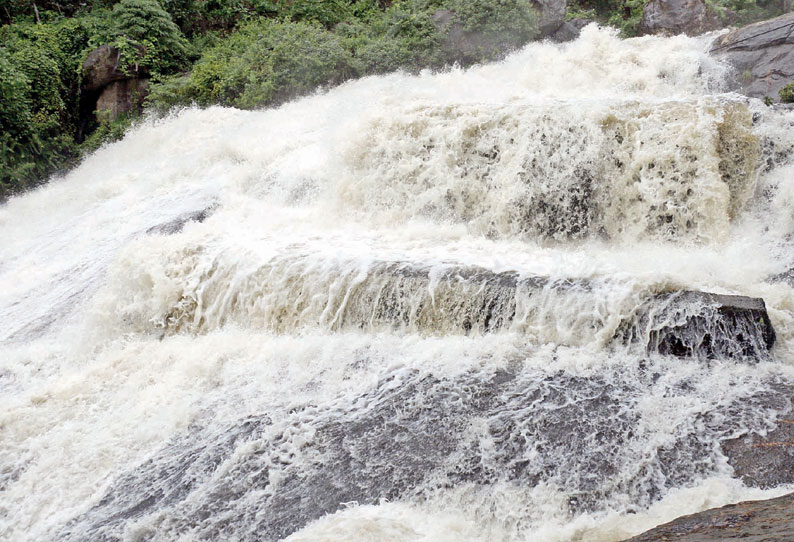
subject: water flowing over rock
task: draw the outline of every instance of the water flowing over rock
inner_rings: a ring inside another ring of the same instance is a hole
[[[789,13],[779,17],[746,26],[732,31],[719,37],[712,45],[712,51],[715,56],[728,62],[735,70],[734,85],[746,95],[757,98],[769,97],[776,101],[780,100],[778,94],[781,88],[794,80],[794,13]]]
[[[598,509],[617,493],[628,493],[637,505],[669,485],[679,485],[715,467],[712,439],[719,440],[731,433],[725,415],[748,420],[775,406],[768,398],[750,396],[701,414],[705,435],[695,425],[674,430],[663,444],[646,441],[658,436],[645,433],[639,403],[646,394],[655,394],[653,369],[648,368],[637,382],[610,373],[586,379],[559,373],[542,376],[532,372],[499,371],[491,375],[467,374],[451,379],[404,372],[387,378],[371,391],[346,403],[291,412],[286,426],[274,421],[274,414],[245,418],[219,433],[197,427],[156,454],[153,458],[119,480],[92,510],[63,533],[62,540],[119,540],[124,522],[139,519],[150,531],[176,538],[191,532],[211,540],[231,531],[241,540],[279,540],[327,513],[335,513],[344,503],[375,504],[381,499],[426,498],[444,488],[465,486],[475,493],[486,492],[492,485],[505,484],[526,488],[548,483],[578,488],[564,497],[572,513]],[[201,518],[210,510],[223,510],[223,525],[203,525]],[[308,438],[299,450],[286,454],[296,431]],[[632,454],[646,454],[652,449],[651,459],[637,465]],[[245,501],[252,491],[260,495],[255,506]],[[166,521],[157,516],[167,509]]]
[[[71,172],[0,207],[0,540],[72,541],[193,540],[440,542],[617,541],[706,507],[779,495],[793,479],[790,449],[794,388],[794,287],[784,277],[794,263],[794,112],[723,93],[728,67],[705,52],[705,39],[682,36],[620,40],[615,32],[589,24],[574,41],[534,43],[496,63],[414,75],[398,73],[353,81],[274,109],[190,108],[135,125],[121,141],[102,147]]]

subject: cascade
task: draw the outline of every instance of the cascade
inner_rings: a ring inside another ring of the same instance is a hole
[[[620,541],[680,515],[744,499],[775,497],[794,488],[794,465],[762,439],[784,439],[794,405],[794,214],[794,114],[727,92],[728,68],[708,55],[708,38],[621,38],[591,25],[571,44],[533,43],[498,63],[432,73],[371,76],[267,110],[186,109],[139,123],[123,140],[101,148],[71,172],[0,206],[0,540],[128,541],[137,540],[309,540]]]

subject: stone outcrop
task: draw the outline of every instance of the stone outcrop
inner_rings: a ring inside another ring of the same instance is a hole
[[[776,18],[746,26],[730,32],[718,38],[713,44],[711,50],[713,55],[729,63],[734,69],[734,87],[748,96],[758,98],[769,97],[776,101],[779,99],[778,92],[784,86],[794,81],[794,12]]]
[[[650,34],[673,35],[681,34],[698,35],[724,26],[725,21],[702,0],[649,0],[645,5],[639,29],[640,34]]]
[[[788,414],[777,420],[776,424],[766,432],[751,431],[739,437],[724,441],[721,448],[734,469],[735,473],[747,486],[769,488],[794,483],[794,416],[791,401],[787,401],[783,394],[770,389],[766,401],[768,405]]]
[[[750,501],[729,505],[682,517],[632,538],[624,542],[657,542],[669,540],[680,542],[722,542],[734,540],[745,542],[780,542],[794,540],[794,520],[791,513],[794,508],[794,492],[777,498],[760,501]]]
[[[129,79],[128,75],[119,70],[120,52],[118,49],[106,45],[102,45],[89,53],[83,63],[82,70],[83,75],[82,84],[84,90],[95,91],[100,89],[115,81]]]
[[[536,7],[539,14],[538,27],[540,33],[540,37],[550,36],[564,24],[567,6],[566,0],[531,0]]]
[[[548,37],[553,41],[560,43],[571,41],[579,37],[582,29],[586,26],[595,22],[592,19],[576,18],[565,22],[553,33]]]
[[[97,121],[104,123],[110,122],[121,115],[134,111],[139,111],[148,92],[149,82],[147,73],[143,70],[138,70],[133,73],[127,73],[119,67],[121,55],[118,49],[106,45],[102,45],[88,54],[82,66],[83,79],[82,86],[84,97],[90,103],[86,104],[86,109],[96,111]]]
[[[149,88],[149,80],[145,78],[134,78],[112,82],[103,89],[97,100],[95,109],[98,120],[103,123],[111,122],[120,116],[127,113],[140,110]]]
[[[792,388],[749,393],[697,414],[699,422],[672,428],[667,438],[661,439],[645,425],[643,401],[686,395],[691,384],[688,380],[656,392],[652,373],[644,384],[618,367],[590,377],[516,367],[487,374],[473,372],[447,378],[414,371],[397,371],[362,395],[339,402],[253,414],[224,426],[194,425],[140,465],[108,485],[107,493],[93,508],[73,522],[57,540],[119,540],[129,520],[155,527],[164,520],[173,538],[200,528],[205,539],[279,540],[321,516],[344,508],[344,503],[375,504],[381,499],[420,499],[439,487],[472,487],[484,492],[493,485],[529,488],[545,483],[568,490],[566,500],[571,514],[597,510],[614,494],[625,495],[639,506],[647,506],[671,487],[683,487],[710,475],[722,459],[713,443],[733,434],[740,424],[759,428],[792,396]],[[770,486],[787,479],[758,478],[753,485]],[[728,459],[740,476],[743,468],[729,452]],[[635,540],[663,540],[662,536]],[[783,448],[771,447],[779,455]]]
[[[433,21],[436,26],[444,35],[443,47],[452,58],[464,64],[469,64],[493,53],[498,53],[502,54],[523,45],[510,37],[502,35],[491,35],[478,31],[467,30],[462,24],[456,21],[454,12],[450,10],[437,10],[433,16]],[[538,14],[538,38],[550,37],[564,24],[567,5],[565,0],[531,0]]]
[[[767,358],[776,338],[775,332],[768,315],[763,299],[740,296],[715,294],[697,291],[681,291],[656,296],[639,309],[634,319],[630,321],[626,334],[634,341],[646,340],[648,350],[680,357],[743,359],[752,362]]]
[[[182,214],[172,220],[159,225],[153,226],[146,230],[147,234],[171,235],[181,232],[185,225],[189,222],[202,222],[212,215],[216,208],[215,204],[200,210]]]

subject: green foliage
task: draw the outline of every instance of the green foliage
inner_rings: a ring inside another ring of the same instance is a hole
[[[120,140],[137,119],[136,115],[122,115],[112,121],[107,123],[103,123],[79,146],[79,152],[81,156],[85,156],[93,152],[105,144]]]
[[[80,76],[78,68],[81,62],[92,31],[93,20],[63,19],[51,24],[22,23],[0,27],[0,59],[0,140],[0,200],[12,189],[24,188],[50,172],[68,163],[75,155],[75,140],[79,119],[79,94]]]
[[[447,4],[448,9],[454,11],[456,21],[462,24],[466,30],[481,32],[487,37],[518,42],[525,42],[533,38],[537,34],[536,13],[532,3],[527,0],[450,0]]]
[[[284,22],[264,19],[247,23],[237,32],[205,52],[195,66],[189,80],[172,78],[152,94],[151,101],[157,108],[192,101],[205,105],[216,103],[244,108],[253,108],[270,103],[277,103],[308,92],[322,85],[337,83],[353,75],[352,57],[340,38],[316,24]]]
[[[360,75],[383,73],[401,69],[412,71],[427,67],[432,68],[441,66],[444,62],[441,46],[443,37],[433,21],[432,16],[437,4],[424,0],[405,0],[393,4],[379,16],[371,16],[367,24],[349,24],[337,29],[337,33],[344,36],[349,47],[354,53],[356,70]]]
[[[782,103],[794,103],[794,83],[790,83],[782,88],[779,92],[780,99]]]
[[[645,0],[622,0],[619,5],[617,12],[612,15],[608,20],[608,24],[619,29],[621,33],[625,37],[632,37],[637,35],[642,17]]]
[[[188,53],[188,43],[183,34],[157,0],[122,0],[113,7],[113,18],[115,22],[115,38],[110,44],[121,51],[121,66],[128,73],[147,71],[155,78],[172,73],[184,67]]]

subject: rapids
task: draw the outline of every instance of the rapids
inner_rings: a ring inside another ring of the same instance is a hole
[[[791,405],[764,399],[769,389],[794,391],[794,289],[783,277],[794,265],[794,115],[724,91],[727,68],[708,56],[709,37],[618,39],[612,31],[589,26],[570,44],[533,43],[499,63],[441,72],[364,78],[270,110],[187,109],[140,123],[123,140],[100,149],[68,174],[0,206],[0,540],[78,540],[503,541],[618,541],[680,515],[743,499],[776,496],[793,487],[749,488],[736,476],[719,443],[750,431],[765,432]],[[642,327],[637,308],[678,289],[763,297],[778,339],[769,357],[752,364],[739,359],[678,358],[648,351],[642,342],[615,341],[626,321]]]

